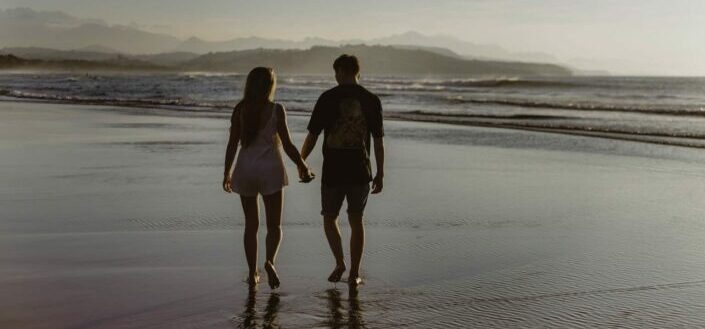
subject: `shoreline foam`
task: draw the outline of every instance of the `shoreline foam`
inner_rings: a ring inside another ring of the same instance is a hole
[[[604,128],[571,124],[558,124],[551,122],[544,124],[539,122],[559,119],[582,120],[577,118],[549,115],[528,114],[502,115],[437,113],[418,111],[407,111],[405,112],[385,112],[384,117],[388,119],[479,127],[488,127],[561,134],[578,136],[610,139],[693,148],[705,148],[705,133],[679,132],[666,133],[662,132],[646,132],[634,129]],[[89,99],[72,99],[32,97],[0,96],[0,102],[18,102],[110,106],[138,109],[150,109],[171,111],[186,116],[219,117],[230,115],[231,108],[226,106],[203,104],[179,104],[172,102],[157,102],[126,100],[113,100],[109,101]],[[301,115],[310,115],[310,111],[294,107],[287,110],[291,113]],[[673,115],[672,113],[646,112],[655,115]],[[700,113],[694,116],[700,117],[704,114]]]

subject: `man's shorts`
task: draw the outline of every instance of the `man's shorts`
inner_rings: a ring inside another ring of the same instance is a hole
[[[338,216],[344,199],[347,199],[347,213],[350,215],[358,215],[362,216],[365,208],[370,190],[370,185],[369,184],[359,184],[330,186],[322,185],[321,190],[322,209],[321,214],[324,216]]]

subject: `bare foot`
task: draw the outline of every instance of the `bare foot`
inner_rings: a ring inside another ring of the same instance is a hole
[[[267,261],[264,266],[266,271],[267,271],[268,277],[268,283],[271,289],[275,289],[279,287],[280,285],[280,281],[277,273],[276,270],[273,265],[270,261]]]
[[[333,272],[329,275],[328,280],[330,282],[337,282],[341,281],[342,276],[346,269],[345,265],[344,264],[342,265],[337,265]]]
[[[363,281],[361,277],[357,274],[351,274],[348,279],[348,284],[352,287],[356,287],[363,284]]]
[[[250,287],[253,287],[257,285],[260,281],[260,276],[258,272],[255,273],[250,275],[249,275],[246,281]]]

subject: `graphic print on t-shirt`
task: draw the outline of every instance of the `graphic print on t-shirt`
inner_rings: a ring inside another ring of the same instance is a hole
[[[365,139],[367,135],[367,126],[360,102],[354,98],[345,98],[340,101],[340,110],[339,115],[331,131],[327,137],[327,147],[335,149],[360,149],[365,147]]]

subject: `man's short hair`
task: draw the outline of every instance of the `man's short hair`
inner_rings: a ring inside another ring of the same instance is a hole
[[[336,72],[342,72],[346,74],[355,75],[359,73],[360,69],[359,62],[356,56],[352,55],[344,54],[337,58],[334,62],[333,67]]]

